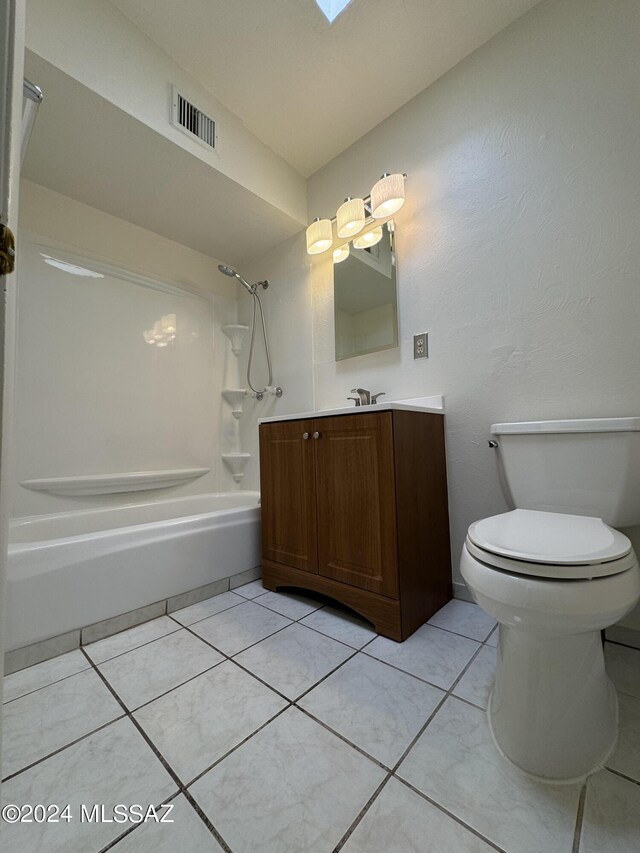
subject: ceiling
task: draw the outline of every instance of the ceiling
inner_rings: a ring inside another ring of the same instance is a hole
[[[28,50],[25,56],[25,75],[36,81],[46,94],[38,111],[22,172],[30,180],[229,264],[239,265],[300,231],[300,223],[92,91]]]
[[[305,176],[313,173],[534,5],[540,0],[353,0],[331,25],[314,0],[109,0],[118,9],[237,116],[260,139]]]

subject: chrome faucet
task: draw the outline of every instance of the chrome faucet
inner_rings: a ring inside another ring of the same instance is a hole
[[[369,390],[360,388],[351,389],[351,394],[355,393],[359,397],[348,397],[349,400],[354,400],[356,406],[376,404],[377,400],[380,396],[386,395],[384,391],[374,395],[373,396]]]

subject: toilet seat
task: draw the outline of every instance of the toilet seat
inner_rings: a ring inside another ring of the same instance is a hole
[[[636,564],[630,541],[623,534],[607,525],[599,518],[529,510],[517,509],[510,512],[483,519],[470,525],[465,545],[470,553],[485,564],[503,571],[543,578],[568,579],[580,579],[609,576],[627,570]]]

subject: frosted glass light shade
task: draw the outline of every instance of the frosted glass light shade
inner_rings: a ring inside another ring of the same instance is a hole
[[[383,218],[392,215],[401,208],[405,200],[404,175],[399,173],[384,175],[373,187],[371,191],[371,209],[373,218]]]
[[[383,235],[382,226],[378,226],[364,233],[353,240],[353,246],[358,249],[362,249],[370,247],[376,244],[381,240]]]
[[[317,219],[308,226],[306,233],[307,253],[312,255],[321,253],[329,249],[333,242],[333,235],[331,221],[328,219]]]
[[[361,231],[365,224],[365,211],[363,198],[349,198],[337,209],[337,233],[339,238],[348,238],[356,234]]]
[[[350,252],[348,243],[337,248],[333,252],[333,260],[334,264],[339,263],[343,261],[349,257]]]

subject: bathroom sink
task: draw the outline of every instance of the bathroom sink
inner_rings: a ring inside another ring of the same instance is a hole
[[[380,402],[375,404],[356,406],[345,406],[322,410],[287,414],[281,414],[259,419],[259,423],[266,423],[280,421],[326,417],[340,415],[395,410],[426,412],[444,415],[444,398],[442,394],[426,397],[421,397],[392,401]]]

